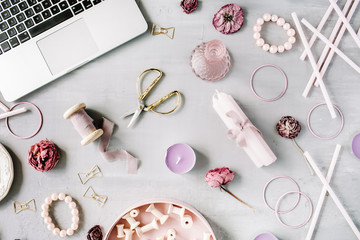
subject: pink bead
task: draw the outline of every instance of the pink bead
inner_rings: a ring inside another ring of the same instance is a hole
[[[277,53],[278,49],[277,46],[273,45],[272,45],[269,50],[269,52],[274,54]]]
[[[269,44],[264,44],[262,47],[262,48],[264,51],[268,51],[270,47]]]
[[[74,223],[71,224],[71,229],[76,230],[78,229],[78,224]]]
[[[259,39],[261,36],[262,35],[258,32],[255,32],[253,35],[254,40],[255,39]]]
[[[278,52],[281,53],[285,51],[285,49],[283,45],[279,45],[278,48]]]
[[[258,25],[263,25],[264,23],[264,19],[262,18],[258,18],[256,22]]]
[[[55,229],[55,225],[52,223],[51,223],[47,225],[47,229],[51,231],[53,231]]]
[[[66,196],[65,198],[65,202],[68,203],[70,203],[72,201],[72,197],[70,196]]]
[[[44,204],[41,205],[41,209],[44,210],[44,211],[49,209],[49,204],[44,203]]]
[[[49,197],[48,196],[45,200],[45,203],[50,204],[52,203],[52,199]]]
[[[49,216],[49,212],[46,210],[45,210],[41,212],[41,216],[44,218]]]
[[[271,20],[271,14],[267,13],[266,12],[263,16],[264,21],[267,22]]]
[[[58,200],[58,194],[57,193],[53,193],[51,196],[51,199],[54,201]]]
[[[66,232],[68,236],[72,236],[74,234],[74,230],[70,228],[68,228]]]
[[[263,46],[265,42],[264,39],[260,38],[256,40],[256,45],[260,47],[262,47]]]
[[[274,15],[271,16],[271,21],[273,22],[277,22],[278,18],[278,16],[274,14]]]
[[[286,42],[284,43],[284,47],[286,50],[290,50],[292,48],[292,44],[288,42]]]
[[[290,38],[291,37],[295,35],[295,30],[291,28],[288,30],[287,29],[287,34]]]
[[[60,237],[66,237],[66,235],[67,235],[65,230],[61,230],[60,233]]]
[[[72,218],[72,222],[78,224],[79,222],[79,218],[76,214],[76,217],[75,214]]]
[[[289,37],[288,42],[291,42],[289,43],[294,44],[296,42],[296,38],[294,37]]]
[[[64,193],[60,193],[59,196],[58,194],[59,200],[64,200],[66,196]]]
[[[255,26],[254,24],[253,31],[256,32],[260,32],[261,30],[261,25],[256,24]]]
[[[50,217],[45,217],[44,220],[45,223],[48,224],[52,223],[52,218]]]
[[[278,18],[277,22],[276,22],[278,26],[283,26],[285,23],[285,19],[283,18]]]
[[[79,214],[79,210],[77,209],[73,209],[72,211],[71,209],[71,214],[74,215],[78,215]]]
[[[74,209],[76,208],[76,203],[74,202],[70,202],[69,204],[69,208]]]
[[[287,31],[288,30],[289,30],[291,26],[290,25],[289,23],[285,23],[283,26],[283,29]]]
[[[59,228],[55,228],[53,231],[54,236],[55,235],[59,235],[60,231],[60,229]]]

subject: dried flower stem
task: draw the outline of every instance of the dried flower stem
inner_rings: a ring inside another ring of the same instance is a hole
[[[243,204],[250,208],[254,211],[257,210],[251,206],[240,199],[228,190],[221,185],[220,187],[220,191],[221,189],[223,190],[229,194]]]
[[[304,152],[299,146],[296,142],[294,138],[292,140],[297,149],[301,152],[304,158],[307,165],[312,176],[314,176],[314,172],[307,159],[304,154]]]

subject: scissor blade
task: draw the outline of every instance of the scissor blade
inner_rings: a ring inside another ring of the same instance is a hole
[[[128,128],[131,127],[139,116],[142,111],[142,109],[137,109],[134,114],[131,120],[130,121],[129,125],[128,123]]]

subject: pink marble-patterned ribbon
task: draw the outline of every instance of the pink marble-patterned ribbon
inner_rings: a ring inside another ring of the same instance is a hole
[[[246,140],[246,132],[243,130],[247,128],[252,128],[258,132],[259,132],[261,136],[263,134],[247,119],[244,120],[240,118],[241,117],[237,115],[235,111],[230,111],[225,115],[227,116],[233,120],[236,126],[236,128],[228,130],[228,134],[229,138],[236,141],[236,142],[239,147],[243,147],[247,145]]]
[[[110,139],[112,135],[114,126],[114,123],[103,117],[103,123],[102,128],[104,132],[100,139],[99,148],[99,150],[103,158],[110,161],[115,160],[125,160],[127,161],[127,165],[128,173],[131,174],[136,174],[137,172],[137,159],[130,154],[126,151],[122,149],[120,149],[113,151],[108,151],[108,147],[110,143]]]

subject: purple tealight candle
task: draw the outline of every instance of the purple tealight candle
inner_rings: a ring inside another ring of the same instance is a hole
[[[253,239],[256,240],[278,240],[278,238],[276,238],[273,234],[269,233],[263,233],[261,234],[260,234]]]
[[[360,134],[358,134],[353,138],[352,145],[352,150],[355,156],[360,159]]]
[[[181,143],[177,143],[168,148],[165,161],[168,168],[173,172],[179,174],[183,174],[189,171],[194,167],[196,160],[196,156],[194,151],[189,145]]]

